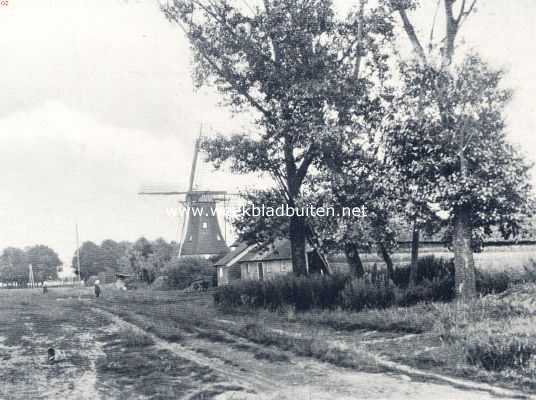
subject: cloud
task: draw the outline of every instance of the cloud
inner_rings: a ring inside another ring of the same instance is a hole
[[[3,89],[0,98],[0,117],[15,111],[33,108],[51,99],[56,99],[73,108],[81,110],[108,124],[149,131],[156,135],[184,133],[184,122],[198,126],[201,121],[220,124],[229,119],[229,112],[215,107],[219,97],[209,90],[195,94],[191,81],[191,55],[188,43],[178,26],[167,21],[160,9],[157,1],[129,2],[117,0],[43,0],[37,1],[21,0],[12,3],[0,13],[0,47],[3,51],[0,66],[0,85]]]
[[[20,246],[44,243],[58,250],[64,262],[69,262],[74,246],[74,222],[79,221],[82,239],[98,241],[108,238],[119,240],[133,240],[142,235],[155,238],[159,236],[176,240],[178,222],[167,215],[166,209],[177,205],[177,197],[141,197],[136,193],[143,183],[164,183],[179,189],[186,189],[192,156],[193,142],[178,136],[155,136],[150,132],[119,127],[101,122],[90,115],[73,109],[57,101],[48,101],[39,107],[14,113],[0,120],[0,168],[3,172],[2,183],[3,195],[0,199],[0,223],[4,228],[0,233],[0,244]],[[201,163],[200,169],[211,176],[210,183],[217,183],[220,189],[230,189],[246,182],[246,178],[237,178],[221,173],[213,175],[209,166]]]

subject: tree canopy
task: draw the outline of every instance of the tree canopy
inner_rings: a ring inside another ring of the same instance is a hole
[[[53,280],[58,278],[58,269],[61,267],[62,263],[57,254],[54,250],[44,245],[34,245],[36,246],[27,247],[23,249],[12,247],[5,248],[0,256],[0,281],[17,283],[20,287],[27,284],[29,280],[29,266],[31,263],[34,276],[34,280],[41,283],[47,280]]]
[[[304,183],[309,175],[322,164],[323,145],[327,137],[340,134],[347,127],[354,127],[350,132],[363,133],[358,128],[361,119],[380,118],[379,93],[371,82],[384,82],[387,56],[382,45],[392,34],[390,21],[381,7],[351,14],[344,18],[337,17],[330,0],[267,0],[260,6],[246,10],[236,2],[228,1],[175,0],[164,8],[167,17],[181,26],[189,39],[194,53],[195,77],[197,85],[214,85],[235,111],[254,110],[257,130],[253,135],[238,134],[229,138],[221,136],[206,141],[203,146],[216,166],[228,160],[234,172],[265,173],[273,178],[284,202],[294,207],[302,201]],[[288,226],[294,269],[297,274],[305,273],[305,244],[309,230],[303,218],[295,216],[289,218]]]

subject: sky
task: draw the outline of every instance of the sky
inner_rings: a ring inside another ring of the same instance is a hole
[[[229,111],[218,105],[219,97],[210,90],[194,91],[191,80],[191,53],[180,28],[165,19],[156,0],[9,0],[8,5],[0,7],[0,161],[2,189],[0,201],[0,247],[45,244],[56,250],[67,266],[76,247],[75,224],[79,225],[80,241],[134,240],[141,236],[178,240],[178,221],[166,211],[177,205],[177,199],[172,197],[142,197],[136,193],[144,184],[165,184],[169,187],[186,188],[195,138],[202,123],[204,134],[239,132],[247,129],[248,115],[232,116]],[[507,69],[506,85],[514,89],[514,98],[507,111],[510,136],[534,161],[536,117],[533,98],[536,88],[534,73],[536,3],[532,0],[485,0],[464,28],[464,48],[476,48],[493,64]],[[214,174],[209,166],[202,165],[202,181],[212,189],[241,190],[256,180],[223,173]],[[427,38],[435,1],[425,0],[426,9],[412,16],[422,36]],[[343,11],[353,3],[348,0],[337,0],[337,7]]]

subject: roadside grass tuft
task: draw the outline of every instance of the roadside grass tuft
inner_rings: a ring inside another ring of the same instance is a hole
[[[321,310],[298,314],[296,318],[296,323],[303,323],[327,326],[336,330],[349,331],[353,331],[363,329],[387,332],[418,333],[428,332],[434,325],[436,318],[434,311],[434,307],[428,304],[420,304],[413,307],[394,307],[380,310],[376,309],[367,310],[360,312],[353,312],[345,311],[340,309],[332,311],[328,310]]]
[[[150,346],[154,344],[154,340],[148,335],[140,332],[138,332],[131,328],[125,328],[120,331],[119,336],[122,344],[128,347],[138,348]]]
[[[272,351],[268,350],[259,350],[254,353],[254,358],[258,360],[265,360],[271,362],[287,362],[290,360],[288,356],[279,352]]]

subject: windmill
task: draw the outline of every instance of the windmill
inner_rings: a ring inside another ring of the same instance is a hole
[[[221,231],[218,220],[217,209],[217,202],[227,202],[228,191],[197,190],[194,183],[200,148],[201,133],[195,142],[193,159],[190,173],[188,191],[172,191],[148,189],[142,189],[139,194],[144,195],[169,196],[185,196],[181,202],[185,208],[185,212],[180,236],[179,257],[188,255],[193,256],[204,256],[217,255],[228,252],[229,250]]]

